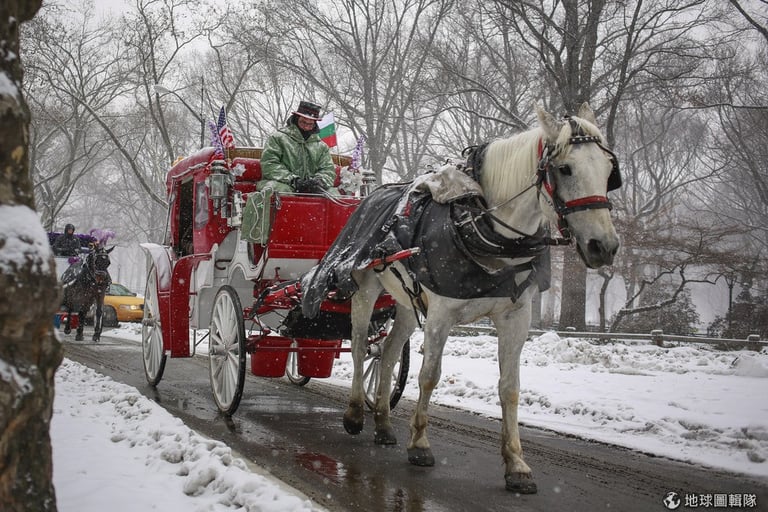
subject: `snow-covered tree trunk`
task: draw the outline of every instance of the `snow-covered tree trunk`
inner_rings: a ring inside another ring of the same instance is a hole
[[[28,148],[29,111],[21,93],[22,69],[19,57],[19,24],[32,18],[41,6],[41,0],[4,0],[0,4],[0,288],[0,423],[0,510],[7,512],[27,511],[32,512],[53,511],[57,510],[52,478],[52,459],[49,429],[52,412],[54,373],[62,358],[62,347],[54,336],[52,319],[58,303],[59,291],[52,255],[44,232],[34,208],[32,185],[29,175]]]

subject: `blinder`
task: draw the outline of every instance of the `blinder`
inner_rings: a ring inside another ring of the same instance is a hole
[[[102,247],[93,247],[86,261],[86,265],[89,267],[94,280],[97,285],[101,286],[110,281],[108,272],[107,270],[111,263],[111,261],[108,253],[111,251],[106,250]]]
[[[612,191],[617,189],[622,186],[622,178],[619,165],[618,159],[614,153],[605,147],[601,144],[600,146],[602,150],[609,154],[609,157],[612,164],[612,168],[608,179],[607,186],[607,191]]]
[[[98,252],[93,255],[93,267],[95,271],[106,271],[109,266],[111,262],[109,256],[104,252]]]

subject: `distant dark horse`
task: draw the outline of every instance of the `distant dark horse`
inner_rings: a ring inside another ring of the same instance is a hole
[[[102,317],[104,297],[111,283],[111,278],[107,270],[110,264],[109,254],[114,248],[106,249],[101,245],[95,245],[85,259],[72,264],[62,275],[62,284],[64,292],[62,307],[69,313],[78,312],[80,321],[77,328],[76,341],[83,341],[83,321],[89,308],[95,303],[94,328],[93,341],[99,341],[102,328]],[[68,335],[71,331],[70,324],[71,314],[67,314],[66,319],[64,333]]]

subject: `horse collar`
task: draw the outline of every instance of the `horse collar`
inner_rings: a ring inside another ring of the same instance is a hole
[[[489,143],[486,142],[481,144],[469,146],[463,149],[461,155],[467,158],[466,164],[464,166],[463,171],[479,184],[480,182],[480,175],[485,155],[485,151]]]

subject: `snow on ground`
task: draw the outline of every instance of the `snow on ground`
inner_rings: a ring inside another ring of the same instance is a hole
[[[547,333],[528,342],[522,353],[520,423],[636,449],[640,451],[768,479],[768,352],[719,351],[707,346],[682,345],[663,348],[647,344],[597,344],[591,341]],[[116,382],[67,359],[56,374],[56,396],[51,430],[54,460],[54,478],[60,512],[117,512],[161,510],[168,512],[213,512],[229,510],[264,511],[323,510],[317,505],[236,457],[227,446],[199,435],[131,387]],[[441,382],[433,396],[433,402],[475,411],[490,417],[501,417],[496,390],[498,377],[495,336],[452,336],[446,345]],[[417,351],[421,343],[420,332],[412,338],[411,365],[404,397],[415,399],[418,393],[417,375],[422,360]],[[351,357],[342,353],[328,382],[348,386],[351,375]],[[139,341],[138,326],[126,325],[103,334]]]
[[[276,480],[252,470],[224,444],[204,437],[191,430],[164,409],[139,393],[137,389],[114,381],[78,363],[66,359],[56,373],[56,387],[51,432],[57,505],[60,512],[128,512],[161,510],[165,512],[211,512],[231,510],[260,511],[316,511],[324,510]]]

